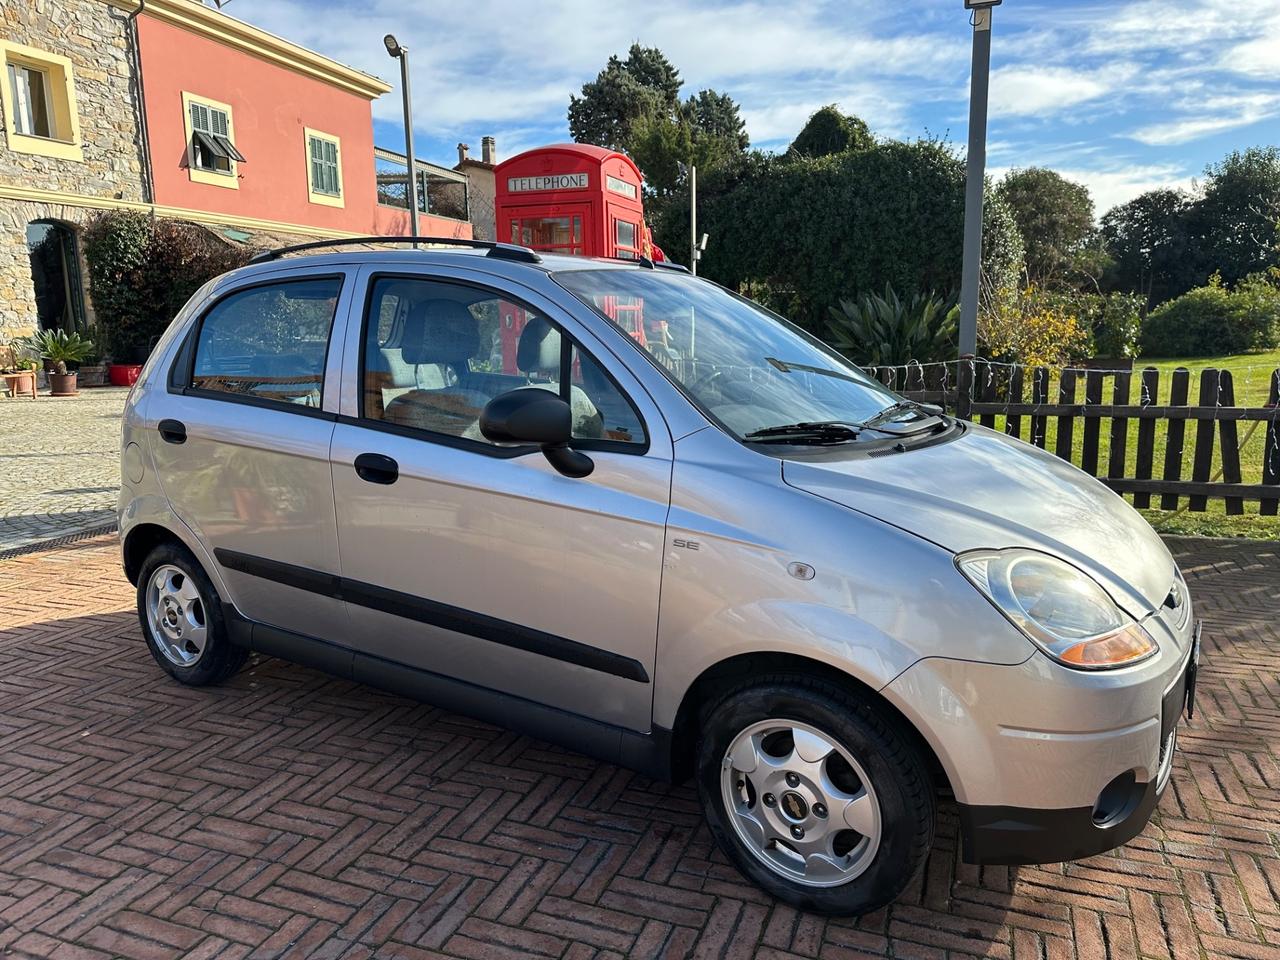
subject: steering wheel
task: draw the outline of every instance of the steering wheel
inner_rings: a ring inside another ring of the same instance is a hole
[[[716,382],[722,378],[723,370],[715,369],[702,375],[688,386],[688,391],[696,396],[701,397],[703,391],[711,386],[716,385],[717,392],[720,393],[720,385]]]

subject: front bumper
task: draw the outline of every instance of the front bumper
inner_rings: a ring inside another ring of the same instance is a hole
[[[1059,861],[1089,856],[1125,843],[1144,828],[1168,782],[1176,741],[1176,727],[1194,682],[1199,626],[1190,618],[1177,626],[1161,612],[1146,621],[1160,645],[1159,655],[1131,668],[1086,673],[1062,667],[1039,653],[1016,667],[938,659],[920,661],[881,691],[927,739],[947,774],[960,809],[965,859],[970,862],[1015,864]]]
[[[1177,728],[1182,715],[1193,713],[1200,644],[1200,623],[1196,624],[1192,643],[1179,672],[1162,697],[1160,754],[1155,776],[1144,783],[1121,776],[1101,792],[1098,801],[1089,806],[1055,809],[1024,808],[989,805],[959,804],[964,860],[970,863],[1011,865],[1060,862],[1085,858],[1111,850],[1131,840],[1145,828],[1170,779],[1177,742]]]

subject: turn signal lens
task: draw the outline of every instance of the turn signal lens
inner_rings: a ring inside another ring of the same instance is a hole
[[[1059,652],[1057,657],[1065,663],[1084,668],[1094,668],[1118,666],[1147,657],[1156,650],[1156,643],[1139,624],[1131,624],[1112,634],[1077,643]]]

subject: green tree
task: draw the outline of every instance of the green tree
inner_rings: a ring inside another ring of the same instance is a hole
[[[1197,268],[1191,263],[1193,248],[1188,219],[1192,198],[1181,190],[1157,189],[1145,193],[1108,211],[1102,219],[1101,233],[1110,257],[1110,264],[1103,278],[1105,288],[1141,295],[1148,306],[1161,303],[1189,289],[1204,278],[1196,279]]]
[[[1025,245],[1025,265],[1029,282],[1037,286],[1050,286],[1096,273],[1096,256],[1091,255],[1091,242],[1095,234],[1093,202],[1086,187],[1068,180],[1052,170],[1033,167],[1009,172],[995,190],[1011,209]]]
[[[705,89],[688,98],[683,105],[682,117],[692,128],[707,138],[723,141],[726,147],[740,151],[747,149],[750,142],[738,105],[731,97],[711,89]]]
[[[624,61],[613,55],[594,81],[583,84],[581,96],[571,95],[567,116],[573,140],[626,151],[636,123],[657,115],[673,115],[678,105],[681,82],[678,71],[657,48],[647,48],[634,43]]]
[[[1280,225],[1280,146],[1266,146],[1231,152],[1220,163],[1208,166],[1202,195],[1190,212],[1190,230],[1199,248],[1198,265],[1204,274],[1219,272],[1226,284],[1233,285],[1249,275],[1280,264],[1280,253],[1277,249],[1277,230]]]
[[[874,144],[874,139],[867,124],[858,117],[842,113],[836,105],[832,104],[821,108],[812,115],[790,146],[790,151],[793,155],[814,158],[856,149],[864,149]]]
[[[659,196],[670,193],[683,180],[682,165],[696,164],[703,169],[741,154],[750,143],[736,102],[727,95],[708,88],[680,101],[680,74],[659,50],[634,44],[624,61],[613,55],[595,80],[582,86],[582,96],[571,96],[568,114],[570,132],[575,140],[624,151],[634,158],[645,175],[647,190]]]

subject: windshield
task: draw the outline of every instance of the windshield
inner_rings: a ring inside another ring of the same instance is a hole
[[[900,398],[838,354],[788,322],[714,284],[675,271],[607,269],[559,272],[554,279],[640,343],[702,409],[742,440],[779,426],[801,423],[862,423],[896,402]]]

